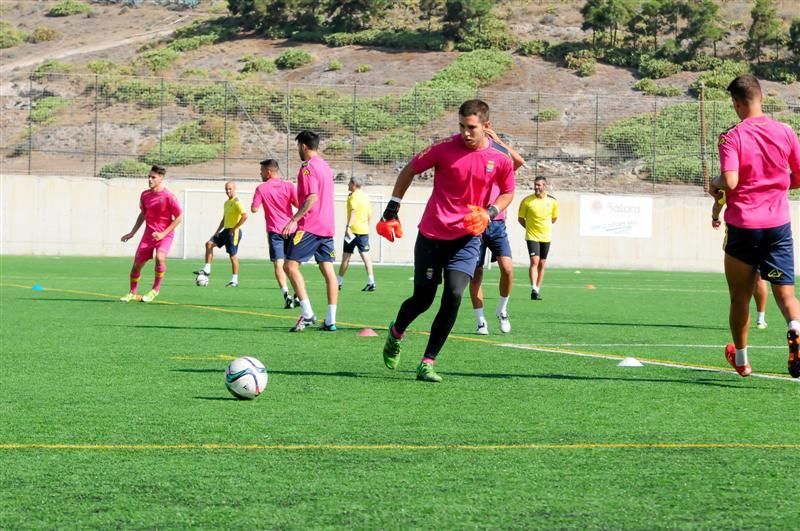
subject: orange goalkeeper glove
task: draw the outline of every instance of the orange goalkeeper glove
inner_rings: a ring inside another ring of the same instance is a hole
[[[379,235],[385,238],[391,242],[395,242],[395,238],[401,238],[403,235],[402,227],[398,215],[400,204],[398,201],[390,200],[385,210],[381,219],[378,223],[376,228]]]
[[[474,205],[468,205],[471,211],[470,213],[466,215],[463,221],[463,228],[475,237],[485,232],[492,217],[490,211],[482,207]]]

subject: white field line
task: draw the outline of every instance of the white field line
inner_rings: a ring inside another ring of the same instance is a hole
[[[561,349],[549,348],[533,345],[506,344],[499,344],[500,347],[568,355],[572,356],[619,361],[628,356],[614,355],[609,355],[574,351]],[[654,365],[664,367],[695,370],[722,373],[731,373],[736,374],[735,370],[687,363],[681,363],[649,360],[640,358],[635,359],[646,365]],[[780,380],[800,383],[800,379],[794,379],[787,376],[772,374],[757,373],[753,372],[750,376],[759,378]]]
[[[645,347],[668,348],[703,348],[722,349],[722,344],[663,344],[641,343],[541,343],[534,345],[537,347],[625,347]],[[785,345],[778,346],[774,345],[757,346],[755,345],[748,345],[747,349],[787,349]]]

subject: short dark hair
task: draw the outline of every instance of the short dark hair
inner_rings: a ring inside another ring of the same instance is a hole
[[[166,171],[167,171],[165,167],[161,165],[156,164],[151,166],[150,172],[154,172],[162,176],[166,175]]]
[[[309,130],[302,130],[295,138],[295,140],[300,143],[312,150],[317,150],[319,146],[320,136],[317,134]]]
[[[737,76],[728,86],[727,90],[736,101],[745,102],[758,100],[762,97],[762,92],[760,84],[758,80],[755,76],[748,74]]]
[[[542,181],[546,183],[547,183],[547,180],[545,176],[538,176],[534,178],[534,183],[538,181]]]
[[[261,161],[260,165],[268,169],[278,171],[279,169],[279,164],[277,160],[275,159],[267,159],[262,161]]]
[[[459,108],[459,116],[466,117],[474,115],[478,116],[481,122],[485,122],[489,120],[489,105],[485,102],[479,99],[471,99],[473,100],[468,100],[461,104]]]

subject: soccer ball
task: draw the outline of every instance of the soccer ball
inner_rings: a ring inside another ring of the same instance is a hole
[[[266,387],[268,382],[268,377],[266,369],[260,361],[252,357],[240,357],[230,363],[225,370],[225,383],[227,388],[232,395],[238,399],[243,400],[253,399],[260,395]]]
[[[202,273],[199,273],[196,277],[195,281],[197,286],[203,287],[208,286],[209,282],[209,278],[206,274]]]

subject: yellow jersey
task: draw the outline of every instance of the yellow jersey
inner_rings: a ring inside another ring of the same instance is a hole
[[[238,198],[239,197],[235,197],[227,200],[224,205],[224,213],[223,228],[228,229],[233,228],[238,223],[245,212],[244,208]]]
[[[526,234],[526,240],[544,243],[551,242],[552,234],[552,228],[553,222],[558,218],[558,203],[554,197],[547,195],[543,198],[539,198],[535,193],[524,198],[520,204],[519,208],[518,217],[525,220]]]
[[[348,195],[347,202],[347,221],[351,220],[351,214],[354,212],[350,226],[350,230],[355,234],[369,234],[369,223],[371,215],[371,206],[369,200],[366,195],[362,190],[357,188],[352,193]]]

